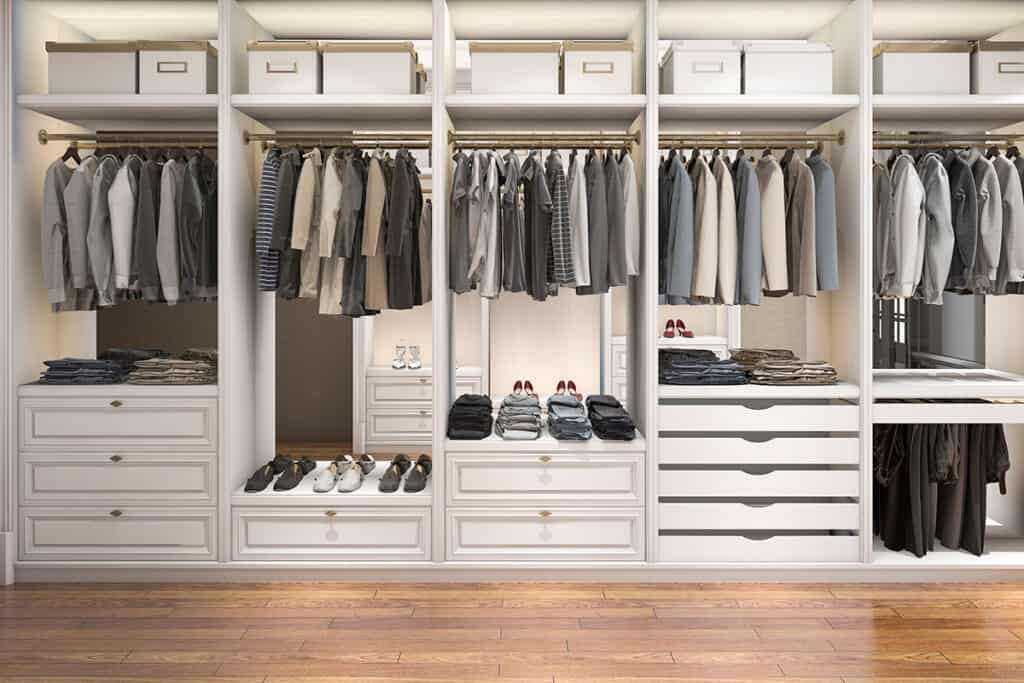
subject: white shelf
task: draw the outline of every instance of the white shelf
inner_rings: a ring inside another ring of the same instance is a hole
[[[876,537],[874,542],[872,566],[887,567],[925,567],[929,568],[945,566],[968,567],[1024,567],[1024,539],[1002,538],[987,537],[985,542],[986,552],[980,557],[964,550],[955,550],[944,547],[936,540],[934,550],[919,558],[908,551],[896,552],[885,548],[881,540]]]
[[[991,398],[1024,398],[1024,376],[996,370],[982,369],[974,370],[873,370],[873,399],[968,399]]]
[[[776,386],[752,384],[724,386],[693,386],[659,385],[659,399],[666,400],[796,400],[857,400],[859,396],[859,388],[855,385],[844,381],[833,385],[809,386]]]
[[[875,424],[1024,424],[1024,404],[1010,404],[990,402],[937,402],[918,401],[914,402],[880,403],[876,402],[872,407],[872,420]]]
[[[568,441],[553,439],[545,425],[539,438],[532,441],[505,440],[493,433],[487,438],[480,440],[461,440],[445,439],[445,452],[463,452],[528,453],[570,453],[645,452],[645,441],[638,431],[637,436],[633,441],[624,441],[602,440],[594,436],[588,441]]]
[[[426,366],[416,369],[395,369],[389,366],[383,365],[367,366],[365,374],[368,376],[381,377],[392,377],[396,378],[407,377],[432,377],[432,367]],[[481,368],[476,366],[461,366],[456,368],[456,376],[461,377],[477,377],[481,376]]]
[[[727,132],[730,124],[741,127],[758,125],[762,130],[776,124],[784,124],[788,129],[797,128],[811,129],[826,123],[860,105],[860,97],[856,95],[810,95],[806,96],[762,95],[710,95],[664,94],[659,96],[660,119],[663,124],[680,123],[698,123],[715,124],[715,131]]]
[[[405,506],[422,507],[431,505],[432,495],[433,471],[428,479],[424,491],[416,493],[404,493],[404,480],[397,491],[393,493],[383,493],[378,490],[379,481],[387,469],[390,461],[378,461],[376,468],[366,476],[360,489],[347,493],[339,492],[336,487],[330,492],[318,493],[313,490],[313,484],[317,473],[326,468],[326,464],[318,466],[316,470],[306,475],[296,487],[288,491],[275,491],[273,482],[261,492],[245,492],[243,484],[232,493],[232,506],[328,506],[332,507],[347,506]]]
[[[1024,95],[998,96],[974,95],[873,95],[873,112],[876,130],[948,130],[958,132],[977,132],[981,130],[991,130],[1024,122]]]
[[[104,385],[54,385],[31,383],[18,386],[18,397],[30,398],[144,398],[148,397],[165,398],[218,398],[218,384],[190,385],[140,385],[123,383]]]
[[[400,95],[260,95],[236,94],[231,97],[232,106],[274,130],[311,121],[355,125],[373,129],[379,122],[420,122],[424,131],[430,128],[432,99],[430,94]]]
[[[703,335],[688,338],[682,337],[667,338],[663,336],[658,338],[658,347],[664,349],[701,349],[711,347],[728,347],[728,342],[727,338],[723,336]]]
[[[218,110],[218,94],[198,95],[114,95],[110,94],[48,95],[21,95],[16,98],[19,106],[57,119],[95,129],[97,122],[103,122],[108,129],[115,122],[201,122],[216,123]]]
[[[496,120],[517,122],[524,121],[548,121],[554,123],[571,124],[596,121],[618,125],[621,130],[625,130],[645,108],[647,97],[643,95],[621,95],[615,96],[593,95],[482,95],[463,94],[447,96],[446,103],[448,113],[456,125],[469,121]]]

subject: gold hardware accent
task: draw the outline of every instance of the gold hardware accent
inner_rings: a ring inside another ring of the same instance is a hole
[[[419,382],[422,384],[426,384],[428,381],[428,379],[426,378],[419,378]]]
[[[419,413],[421,416],[425,416],[429,415],[429,411],[425,410],[420,410]]]
[[[333,510],[329,510],[325,512],[325,516],[332,518],[336,516],[337,512]]]
[[[110,456],[109,460],[112,462],[117,463],[122,461],[123,460],[122,456],[118,455],[114,455]]]
[[[115,509],[116,510],[112,510],[109,514],[111,514],[109,515],[116,518],[122,516],[122,511]]]
[[[157,73],[188,73],[188,62],[184,61],[157,61]]]
[[[539,516],[543,518],[548,518],[553,514],[549,511],[545,510],[539,512]]]
[[[551,456],[543,455],[538,458],[539,461],[543,463],[548,463],[552,460]]]
[[[116,400],[111,401],[109,405],[114,408],[118,408],[124,405],[122,401],[118,400],[114,399]]]

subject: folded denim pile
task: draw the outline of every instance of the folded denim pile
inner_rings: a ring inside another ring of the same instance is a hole
[[[800,361],[792,350],[784,349],[740,348],[730,351],[731,358],[740,364],[750,377],[750,382],[756,384],[782,386],[815,385],[829,385],[837,383],[838,375],[834,367],[823,361]]]
[[[539,438],[542,429],[541,410],[539,399],[535,396],[524,393],[510,394],[505,397],[499,410],[495,425],[495,433],[505,440],[534,440]]]
[[[595,435],[601,440],[613,440],[630,441],[634,439],[636,435],[635,425],[631,417],[615,397],[608,395],[591,395],[586,400],[588,415]]]
[[[559,440],[574,440],[581,441],[590,439],[592,435],[592,428],[583,404],[573,396],[566,394],[554,394],[549,397],[547,402],[548,416],[548,430],[552,437]]]
[[[39,383],[50,385],[97,385],[118,384],[125,381],[128,371],[122,364],[112,360],[85,359],[75,358],[64,358],[44,361],[47,370],[40,374]]]
[[[739,385],[748,383],[747,374],[741,365],[734,360],[720,360],[712,351],[697,349],[659,349],[659,383],[669,385]]]
[[[448,417],[447,437],[456,440],[480,440],[490,436],[492,429],[492,401],[487,395],[463,394],[456,399],[451,408]]]
[[[189,349],[179,357],[157,357],[144,360],[139,360],[134,363],[134,368],[128,376],[127,382],[131,384],[148,385],[190,385],[213,384],[217,383],[217,351],[210,349]]]

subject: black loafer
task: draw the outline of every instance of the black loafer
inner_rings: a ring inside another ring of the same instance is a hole
[[[276,481],[274,487],[274,491],[286,491],[295,488],[302,480],[305,476],[307,472],[303,471],[303,467],[299,461],[294,461],[290,466]]]
[[[302,470],[303,475],[307,474],[315,470],[317,466],[315,461],[307,456],[303,456],[298,462]]]
[[[392,493],[398,490],[402,478],[412,465],[410,459],[404,454],[398,454],[393,459],[384,474],[381,478],[378,487],[380,492],[387,493]]]
[[[260,492],[266,489],[269,484],[273,481],[275,474],[272,463],[268,463],[257,470],[247,481],[245,487],[245,492]]]
[[[421,454],[412,468],[405,480],[404,488],[404,492],[411,493],[417,493],[424,490],[432,469],[432,460],[430,456],[425,454]]]
[[[278,475],[284,472],[293,459],[283,454],[276,454],[275,458],[270,463],[273,469],[274,474]]]

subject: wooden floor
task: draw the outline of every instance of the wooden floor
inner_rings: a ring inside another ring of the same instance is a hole
[[[219,681],[291,683],[322,681],[531,681],[593,683],[600,681],[797,680],[823,682],[1024,681],[1024,585],[716,585],[464,584],[55,585],[24,584],[0,589],[0,681]]]

